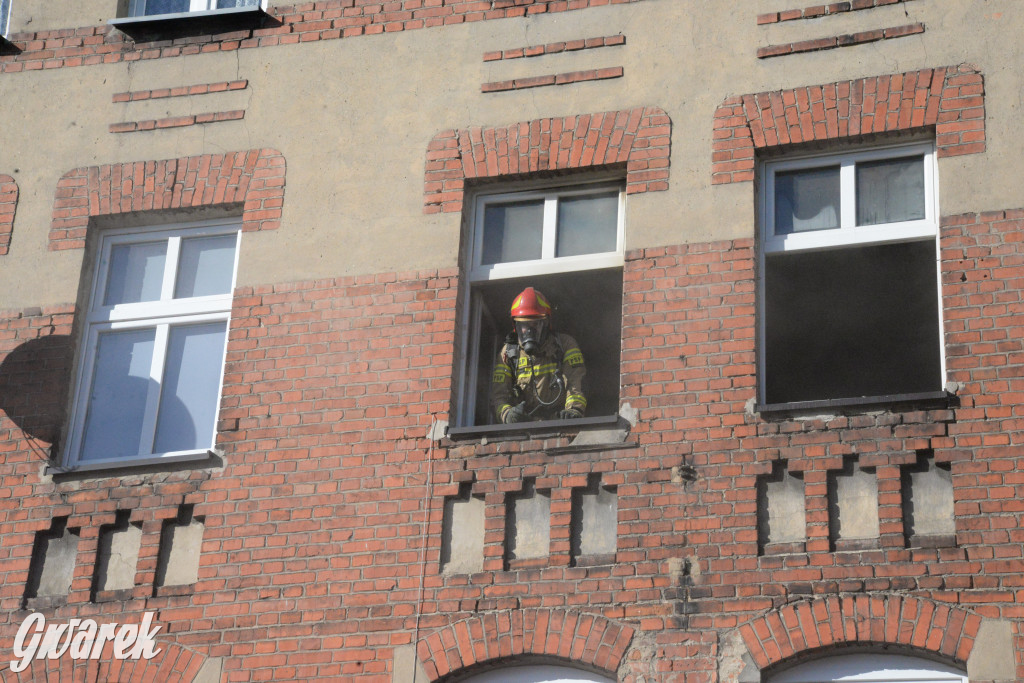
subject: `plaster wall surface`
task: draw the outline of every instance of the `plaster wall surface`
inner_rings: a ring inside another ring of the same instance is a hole
[[[244,236],[239,265],[239,285],[451,266],[458,264],[461,215],[423,212],[423,174],[427,145],[439,131],[649,105],[663,107],[674,124],[669,190],[629,197],[626,215],[626,248],[751,237],[756,223],[753,184],[710,186],[712,113],[726,97],[972,61],[986,77],[988,152],[939,160],[940,200],[944,215],[1016,204],[1014,126],[1023,90],[1012,65],[1021,61],[1016,29],[1024,23],[1024,6],[1008,0],[978,3],[955,0],[925,0],[766,28],[755,23],[757,12],[781,9],[778,3],[723,0],[714,3],[647,0],[637,3],[336,40],[121,63],[2,74],[4,88],[19,104],[6,114],[7,127],[20,133],[4,140],[3,167],[22,187],[10,253],[0,274],[5,308],[74,302],[83,258],[82,250],[50,252],[46,238],[58,179],[79,166],[274,147],[284,154],[289,168],[281,229]],[[756,59],[755,46],[782,40],[916,21],[926,23],[926,33],[905,38],[781,58]],[[623,78],[499,93],[481,93],[480,85],[493,80],[622,65]],[[483,52],[620,33],[626,35],[626,45],[521,59],[483,62]],[[123,134],[109,133],[110,123],[243,108],[242,120]],[[246,89],[221,94],[114,104],[114,93],[246,78]],[[70,24],[88,18],[75,12],[66,16]],[[89,3],[94,15],[102,3]]]

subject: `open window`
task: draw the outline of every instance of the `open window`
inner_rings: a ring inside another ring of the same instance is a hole
[[[129,14],[136,17],[222,10],[259,6],[261,0],[131,0]]]
[[[624,186],[617,178],[600,181],[520,186],[505,192],[477,194],[471,202],[465,271],[468,282],[464,300],[457,418],[459,427],[495,424],[489,404],[491,376],[506,335],[514,329],[509,310],[516,295],[531,286],[543,292],[553,307],[552,328],[575,337],[583,353],[587,369],[584,387],[587,398],[587,417],[614,416],[618,410],[619,366],[621,330]]]
[[[213,446],[240,235],[240,223],[219,221],[145,229],[113,230],[103,235],[84,328],[65,465],[80,469],[206,457]]]
[[[267,17],[266,10],[267,0],[129,0],[127,16],[113,19],[108,22],[135,40],[140,41],[181,37],[260,27]]]
[[[936,178],[934,144],[926,143],[862,150],[846,154],[767,161],[762,165],[760,277],[760,407],[799,404],[835,404],[872,402],[939,395],[942,387],[943,367],[938,268]]]

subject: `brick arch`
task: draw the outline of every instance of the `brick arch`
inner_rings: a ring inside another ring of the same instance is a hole
[[[112,645],[108,643],[98,659],[74,661],[67,655],[55,660],[34,660],[23,672],[15,673],[10,670],[6,656],[0,671],[0,679],[5,683],[40,681],[48,681],[56,683],[70,683],[78,681],[116,681],[120,683],[149,683],[156,681],[171,683],[191,683],[199,672],[206,660],[205,655],[180,645],[157,640],[157,646],[161,650],[152,660],[122,661],[114,660]]]
[[[837,645],[893,645],[940,655],[952,661],[964,663],[969,657],[982,621],[981,617],[957,607],[927,599],[896,595],[880,596],[838,596],[790,604],[759,617],[740,627],[740,633],[755,664],[760,670],[799,654]]]
[[[713,185],[753,180],[756,149],[864,135],[928,128],[935,128],[938,157],[985,152],[984,79],[974,66],[960,65],[866,78],[728,98],[717,108],[714,118],[712,179]]]
[[[637,107],[630,109],[556,118],[546,118],[489,128],[475,127],[459,130],[447,130],[436,135],[428,146],[425,176],[425,213],[462,212],[465,180],[539,172],[580,169],[621,163],[626,165],[627,192],[632,194],[668,189],[671,131],[671,120],[660,107]]]
[[[0,255],[7,255],[12,235],[15,212],[19,194],[19,187],[12,176],[0,174]]]
[[[79,168],[68,172],[59,180],[49,235],[49,250],[84,248],[89,221],[92,217],[155,210],[165,210],[233,204],[242,204],[243,231],[271,230],[279,226],[284,195],[286,163],[282,153],[272,149],[257,149],[223,154],[207,154],[174,159],[131,162]]]
[[[525,655],[543,656],[580,664],[607,672],[614,675],[633,637],[634,629],[599,616],[565,610],[543,609],[527,609],[473,616],[439,629],[418,642],[418,657],[431,681],[436,681],[449,674],[484,662]]]

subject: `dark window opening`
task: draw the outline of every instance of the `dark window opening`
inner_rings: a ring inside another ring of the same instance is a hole
[[[907,394],[940,390],[941,371],[935,242],[930,240],[877,246],[836,248],[824,251],[773,253],[765,257],[765,400],[767,404]]]
[[[514,278],[478,283],[473,286],[473,306],[480,306],[481,320],[479,339],[469,339],[470,346],[477,348],[475,399],[472,425],[497,424],[489,405],[492,372],[507,333],[515,329],[509,313],[514,297],[530,285],[543,292],[553,307],[552,331],[569,334],[577,341],[583,354],[587,370],[584,386],[587,399],[586,417],[614,415],[618,412],[619,371],[622,311],[622,270],[618,268],[604,269]]]

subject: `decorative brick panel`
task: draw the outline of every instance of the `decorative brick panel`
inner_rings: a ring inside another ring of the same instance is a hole
[[[541,56],[581,50],[624,45],[627,38],[621,34],[610,36],[578,39],[488,52],[483,55],[483,62],[515,59]]]
[[[203,95],[208,94],[246,89],[248,85],[248,79],[239,79],[241,80],[228,81],[154,89],[140,90],[116,93],[112,98],[113,103],[123,103],[172,97]]]
[[[194,125],[244,119],[245,110],[230,110],[232,111],[208,112],[199,114],[178,116],[146,120],[121,122],[110,124],[109,133],[123,133],[165,129],[182,127]]]
[[[540,119],[492,128],[473,127],[468,129],[444,131],[435,136],[428,147],[425,178],[425,213],[462,212],[465,182],[473,179],[512,176],[545,171],[581,169],[626,163],[627,193],[636,193],[668,189],[671,131],[671,121],[666,113],[658,107],[638,107],[633,109],[575,116]]]
[[[717,108],[714,119],[712,182],[716,184],[749,181],[754,178],[755,150],[799,143],[843,139],[863,135],[934,128],[939,158],[984,152],[986,143],[983,76],[974,66],[961,65],[798,88],[728,98]]]
[[[601,616],[566,610],[526,609],[503,613],[478,615],[456,622],[425,637],[418,644],[418,655],[431,682],[450,674],[489,661],[524,655],[551,657],[576,662],[614,675],[633,637],[634,628],[615,623]]]
[[[242,204],[243,231],[272,230],[279,226],[285,189],[285,159],[277,150],[261,149],[225,154],[211,154],[167,160],[131,162],[81,168],[68,172],[59,180],[49,236],[49,250],[83,248],[90,217],[123,213],[235,204]]]
[[[772,611],[742,626],[740,632],[755,664],[761,669],[809,650],[840,645],[892,645],[931,652],[962,663],[966,661],[973,647],[982,618],[959,607],[923,598],[895,595],[858,595],[854,596],[833,596],[794,603]]]
[[[758,15],[757,20],[758,25],[770,24],[805,19],[812,19],[854,11],[874,9],[878,7],[906,3],[914,0],[847,0],[840,2],[834,2],[826,4],[766,13]]]
[[[19,188],[13,177],[6,175],[0,175],[0,255],[7,255],[12,235],[16,208],[18,200]]]
[[[760,59],[846,47],[925,33],[925,26],[922,22],[869,30],[847,34],[841,34],[762,47],[757,49],[757,57]]]

